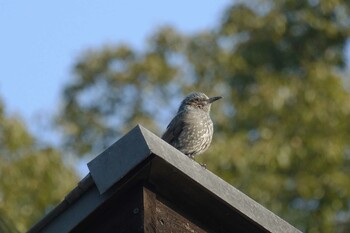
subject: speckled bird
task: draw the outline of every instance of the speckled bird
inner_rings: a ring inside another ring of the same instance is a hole
[[[200,154],[207,150],[211,143],[213,134],[213,123],[210,117],[210,109],[212,103],[222,98],[223,97],[219,96],[208,98],[208,96],[200,92],[195,92],[188,95],[181,103],[176,115],[169,124],[165,132],[162,136],[162,139],[191,158],[193,159],[195,156]]]

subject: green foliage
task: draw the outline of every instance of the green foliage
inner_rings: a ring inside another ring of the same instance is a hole
[[[17,232],[16,228],[21,232],[27,231],[30,226],[43,217],[48,207],[57,204],[76,183],[77,177],[72,168],[68,168],[62,161],[60,153],[55,149],[48,147],[40,146],[32,136],[27,131],[24,126],[18,118],[6,116],[4,112],[3,106],[0,102],[0,207],[0,232]]]
[[[0,213],[0,232],[9,233],[17,233],[19,232],[16,228],[14,223],[10,220],[7,217],[5,213],[1,212]]]
[[[219,26],[214,30],[186,36],[169,27],[159,30],[149,40],[149,46],[143,51],[137,51],[125,45],[87,52],[75,66],[73,81],[65,87],[62,115],[58,117],[58,122],[62,127],[66,140],[66,146],[78,155],[97,153],[136,124],[140,123],[157,132],[163,131],[184,94],[196,90],[204,91],[209,95],[223,95],[225,99],[212,108],[216,131],[212,147],[200,159],[208,164],[209,168],[234,185],[305,232],[342,232],[341,223],[350,221],[342,216],[349,216],[350,175],[350,94],[345,89],[341,79],[345,69],[344,48],[350,32],[350,9],[346,0],[326,0],[304,1],[281,0],[275,1],[262,0],[237,3],[227,9]]]
[[[64,96],[65,111],[62,116],[58,121],[63,127],[66,134],[65,139],[67,147],[73,149],[78,155],[82,155],[92,151],[98,151],[110,144],[114,140],[116,135],[120,135],[128,130],[138,122],[142,122],[146,125],[151,128],[155,127],[152,120],[154,113],[161,112],[159,107],[166,104],[163,99],[169,99],[171,95],[166,90],[171,88],[168,82],[174,78],[176,74],[176,70],[164,57],[164,51],[159,52],[153,50],[141,55],[133,51],[124,44],[116,48],[105,48],[101,51],[89,52],[82,59],[75,67],[75,72],[76,76],[72,83],[65,89]],[[155,38],[161,41],[163,38]]]

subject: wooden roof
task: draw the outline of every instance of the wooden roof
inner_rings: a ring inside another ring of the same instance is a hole
[[[55,233],[70,232],[86,224],[88,218],[92,219],[99,213],[105,213],[100,209],[107,208],[104,204],[111,200],[120,193],[139,183],[151,188],[154,192],[161,196],[187,216],[202,225],[217,232],[277,232],[292,233],[300,231],[214,174],[186,156],[143,127],[139,125],[90,162],[88,164],[90,172],[65,198],[61,203],[30,229],[29,233],[43,232],[48,233]]]

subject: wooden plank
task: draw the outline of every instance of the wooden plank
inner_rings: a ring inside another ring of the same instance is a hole
[[[178,233],[176,232],[200,233],[209,232],[202,229],[185,216],[169,206],[169,204],[147,188],[144,188],[144,232],[151,233],[157,232],[158,233]]]
[[[144,187],[143,190],[144,213],[144,232],[147,233],[152,233],[157,232],[157,228],[156,209],[156,194]]]

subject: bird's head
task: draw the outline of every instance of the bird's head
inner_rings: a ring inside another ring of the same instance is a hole
[[[199,92],[195,92],[190,94],[181,102],[181,104],[179,108],[179,112],[184,110],[199,109],[209,113],[210,111],[210,107],[212,103],[222,98],[221,96],[212,97],[210,98],[206,95],[203,93]]]

